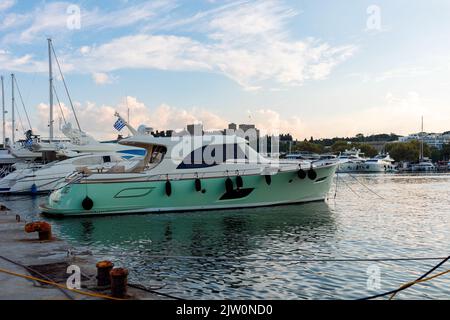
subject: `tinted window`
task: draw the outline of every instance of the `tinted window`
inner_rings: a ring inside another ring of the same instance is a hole
[[[223,145],[215,145],[205,146],[192,152],[191,154],[184,159],[177,169],[192,169],[212,167],[231,159],[235,160],[240,159],[247,159],[245,154],[237,144],[225,144]]]

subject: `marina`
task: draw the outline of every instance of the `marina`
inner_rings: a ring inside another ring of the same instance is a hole
[[[0,301],[36,300],[44,311],[43,301],[112,301],[111,306],[96,309],[112,311],[120,302],[145,301],[145,313],[210,318],[221,317],[279,315],[285,302],[349,300],[380,302],[392,305],[392,300],[450,300],[450,174],[449,51],[444,32],[450,29],[449,4],[412,1],[405,5],[382,0],[377,5],[364,1],[352,4],[265,0],[184,2],[179,0],[145,1],[45,1],[1,0],[0,5],[0,90],[1,95],[0,170]],[[302,315],[305,309],[296,305],[292,315]],[[313,304],[315,314],[326,309]],[[131,308],[121,308],[129,317]]]
[[[182,298],[210,299],[357,299],[399,287],[435,265],[440,260],[395,261],[398,258],[423,258],[440,257],[450,250],[448,243],[449,212],[448,207],[450,174],[423,174],[418,176],[409,174],[360,175],[356,178],[384,198],[371,193],[350,175],[342,174],[339,178],[336,199],[334,186],[325,202],[267,208],[231,210],[223,211],[80,218],[57,220],[41,216],[39,206],[46,198],[1,197],[0,201],[15,211],[20,212],[27,221],[44,220],[53,224],[55,235],[68,243],[78,252],[92,251],[92,261],[107,259],[130,269],[130,281],[149,286],[164,285],[160,291]],[[444,276],[423,285],[419,284],[400,293],[397,299],[446,299],[450,292],[447,285],[448,279]],[[367,281],[371,269],[381,272],[380,285],[368,290]],[[376,261],[377,258],[390,258],[394,261]]]

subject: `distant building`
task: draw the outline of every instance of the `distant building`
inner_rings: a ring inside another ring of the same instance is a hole
[[[449,144],[450,142],[450,132],[446,131],[448,132],[440,133],[427,133],[425,132],[421,133],[411,134],[407,136],[399,138],[399,142],[407,142],[416,140],[420,142],[423,138],[424,143],[432,147],[436,148],[440,150],[442,149],[444,144]]]
[[[228,129],[231,130],[232,130],[236,131],[237,129],[237,124],[233,123],[232,123],[228,125]]]
[[[187,125],[187,129],[188,133],[192,136],[202,136],[204,133],[203,128],[203,124],[189,124],[191,125]]]
[[[252,124],[240,124],[239,127],[239,129],[245,132],[246,132],[253,129],[254,130],[256,130],[256,126]]]

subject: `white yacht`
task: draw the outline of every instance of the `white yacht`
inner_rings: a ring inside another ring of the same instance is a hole
[[[337,172],[340,173],[346,173],[355,172],[359,171],[360,167],[365,163],[366,159],[360,149],[353,148],[350,150],[345,150],[347,151],[341,153],[337,158],[339,160],[339,164]]]
[[[414,164],[413,163],[411,168],[412,172],[431,172],[436,171],[436,167],[432,162],[431,160],[427,158],[422,158],[418,163]]]
[[[380,154],[375,157],[364,161],[364,163],[361,163],[358,167],[357,171],[360,172],[372,173],[391,172],[395,172],[396,168],[394,164],[395,160],[391,158],[389,154]]]
[[[48,193],[54,190],[57,185],[61,183],[69,174],[81,172],[85,174],[91,174],[95,172],[112,171],[119,166],[127,169],[136,165],[140,160],[140,158],[135,158],[132,160],[127,160],[115,153],[102,153],[100,154],[85,154],[72,158],[63,161],[53,162],[46,165],[40,165],[16,171],[7,176],[0,181],[0,193],[15,194],[27,193],[25,194]]]
[[[68,154],[85,153],[117,152],[125,157],[130,159],[136,156],[145,156],[145,150],[141,148],[138,148],[121,145],[117,143],[101,143],[85,132],[72,127],[71,123],[67,123],[61,128],[62,133],[67,137],[67,141],[49,142],[44,142],[38,137],[34,137],[31,148],[35,151],[40,152],[45,152],[54,151],[58,154],[63,156]],[[128,123],[125,125],[129,126]]]

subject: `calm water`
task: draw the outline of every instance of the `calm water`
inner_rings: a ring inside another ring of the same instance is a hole
[[[124,266],[131,270],[131,281],[147,285],[164,284],[163,292],[184,298],[203,299],[354,299],[393,289],[419,276],[439,261],[373,263],[369,262],[294,262],[285,259],[313,259],[445,256],[450,255],[450,175],[358,175],[356,180],[348,175],[340,175],[336,195],[334,187],[327,202],[285,207],[217,212],[108,217],[85,219],[52,220],[58,236],[65,239],[79,250],[91,250],[97,259],[111,259],[118,266]],[[446,275],[427,283],[414,286],[397,297],[407,299],[447,299],[450,295],[450,276]],[[42,219],[37,206],[46,198],[11,197],[0,199],[32,219]],[[380,270],[380,289],[368,287],[368,270]],[[173,258],[199,256],[203,259]],[[363,184],[379,195],[369,192]],[[170,259],[157,256],[172,256]]]

